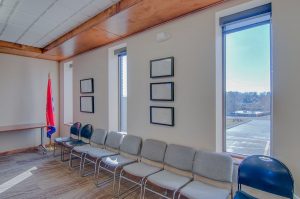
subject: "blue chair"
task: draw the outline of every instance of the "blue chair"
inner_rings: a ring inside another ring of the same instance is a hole
[[[70,153],[71,150],[76,146],[81,146],[86,144],[90,144],[90,142],[92,135],[94,131],[93,126],[90,124],[86,124],[88,125],[83,126],[80,131],[80,135],[78,140],[74,140],[68,141],[63,143],[62,161],[68,161],[64,159],[65,153],[66,152]],[[85,140],[82,139],[84,138]]]
[[[290,198],[292,199],[294,194],[294,181],[290,171],[282,162],[273,158],[267,156],[257,155],[253,155],[255,156],[250,156],[243,160],[239,167],[238,172],[238,190],[235,195],[233,199],[254,199],[256,198],[241,190],[243,185],[244,185],[263,191],[284,197]]]
[[[59,137],[54,139],[54,147],[53,154],[55,157],[55,154],[57,146],[60,146],[61,148],[61,160],[62,158],[63,143],[65,142],[79,140],[79,134],[82,124],[79,122],[77,122],[73,124],[70,128],[70,135],[67,137]]]

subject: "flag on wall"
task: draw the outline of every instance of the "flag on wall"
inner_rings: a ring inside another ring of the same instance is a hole
[[[51,135],[56,132],[55,124],[54,107],[53,99],[52,94],[52,90],[50,74],[49,72],[48,78],[47,95],[46,108],[46,112],[47,130],[47,137],[50,138],[51,138]]]

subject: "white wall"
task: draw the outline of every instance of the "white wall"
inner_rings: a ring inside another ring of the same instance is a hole
[[[274,70],[274,124],[273,147],[274,155],[287,164],[292,171],[293,176],[296,183],[296,192],[299,197],[300,195],[300,160],[299,156],[300,146],[299,142],[300,138],[299,117],[300,119],[300,95],[299,90],[300,80],[299,76],[300,72],[300,41],[299,37],[300,33],[300,16],[299,12],[300,4],[300,0],[290,0],[286,1],[278,0],[273,0],[273,24],[274,50],[273,54]]]
[[[51,72],[53,95],[55,107],[56,124],[59,126],[59,106],[58,102],[59,94],[58,79],[59,75],[57,62],[11,55],[0,53],[0,113],[1,111],[0,120],[0,126],[4,126],[20,124],[40,123],[45,122],[46,118],[45,114],[46,104],[46,93],[48,76],[48,72]],[[0,152],[35,146],[40,145],[40,130],[28,130],[30,131],[0,133]]]
[[[74,122],[81,121],[83,125],[88,123],[93,124],[95,128],[103,128],[108,129],[108,66],[108,53],[106,48],[100,48],[95,51],[91,51],[88,53],[77,56],[72,59],[73,63],[73,75],[74,73],[73,82],[73,97],[74,95],[73,104],[73,111],[74,115],[73,118]],[[88,113],[84,113],[80,112],[80,96],[94,96],[95,102],[95,114]],[[94,94],[80,94],[80,79],[94,78]],[[62,79],[64,75],[62,71],[63,65],[67,61],[60,63],[61,79]],[[68,132],[68,125],[61,128],[65,131],[63,133],[65,136]],[[61,98],[61,104],[63,101]]]
[[[213,151],[217,149],[215,121],[216,101],[215,97],[216,79],[215,72],[216,68],[215,49],[216,37],[215,16],[217,12],[245,2],[250,0],[233,0],[225,3],[154,28],[107,46],[85,53],[74,58],[74,118],[79,121],[90,122],[98,127],[106,128],[108,124],[108,78],[108,49],[121,43],[126,43],[128,52],[128,133],[138,135],[144,138],[154,138],[167,141],[169,143],[176,143]],[[300,135],[297,120],[300,116],[300,96],[297,91],[297,87],[300,83],[298,76],[300,72],[300,58],[299,54],[300,42],[299,38],[300,32],[299,22],[300,16],[297,10],[300,6],[300,0],[283,1],[279,0],[272,0],[273,6],[274,64],[274,130],[273,135],[274,155],[288,165],[294,176],[296,183],[296,192],[300,194],[300,161],[296,154],[300,149],[299,141]],[[175,103],[175,127],[166,127],[149,124],[149,106],[153,104],[160,105],[173,105],[173,103],[154,103],[149,101],[149,82],[174,80],[170,79],[149,80],[149,60],[168,56],[175,56]],[[79,112],[79,79],[89,77],[95,77],[96,114],[84,114]],[[171,34],[171,39],[160,44],[155,41],[156,32],[166,31]]]
[[[211,150],[215,150],[215,125],[212,124],[215,119],[215,114],[214,99],[215,95],[214,62],[214,39],[213,35],[214,23],[213,13],[208,10],[199,14],[177,20],[176,22],[167,24],[158,28],[147,31],[134,37],[129,38],[127,42],[128,56],[128,133],[139,135],[145,138],[158,138],[167,142],[188,145],[193,147]],[[170,81],[174,80],[175,84],[175,103],[154,102],[150,102],[149,82]],[[159,58],[168,57],[175,56],[174,78],[152,79],[149,78],[149,60]],[[174,103],[175,109],[175,127],[169,127],[150,124],[149,107],[151,105],[173,106]],[[169,32],[171,35],[171,39],[161,43],[155,42],[155,34],[161,31]],[[203,27],[208,30],[203,32]]]

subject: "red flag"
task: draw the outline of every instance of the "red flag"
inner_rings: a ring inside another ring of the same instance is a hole
[[[55,123],[54,106],[52,94],[52,90],[50,74],[49,72],[48,79],[47,94],[46,111],[47,130],[47,137],[50,138],[51,138],[51,135],[56,132]]]

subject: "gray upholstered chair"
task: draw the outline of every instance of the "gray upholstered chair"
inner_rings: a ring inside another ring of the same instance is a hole
[[[183,198],[196,199],[200,198],[207,199],[223,199],[232,198],[232,181],[233,165],[233,161],[231,157],[227,154],[198,151],[195,156],[193,171],[195,180],[191,182],[186,186],[180,190],[179,198]]]
[[[173,193],[171,198],[175,198],[176,195],[179,190],[188,183],[191,182],[193,178],[192,173],[193,162],[195,154],[195,150],[193,148],[174,144],[170,144],[167,148],[164,160],[165,165],[163,170],[159,172],[149,176],[146,180],[144,185],[143,198],[146,190],[156,194],[164,198],[170,198],[168,195],[168,191]],[[156,187],[167,191],[163,194],[153,189]],[[154,185],[154,188],[151,186],[146,186],[149,184]]]
[[[123,166],[128,165],[130,164],[138,161],[139,156],[142,143],[142,138],[132,135],[126,135],[123,139],[123,140],[120,146],[120,153],[119,155],[109,156],[101,159],[99,163],[98,171],[103,170],[113,174],[113,177],[110,178],[104,181],[98,181],[97,184],[99,186],[103,184],[108,182],[113,181],[113,192],[115,195],[115,185],[117,174],[119,173]]]
[[[79,146],[75,146],[72,150],[71,149],[69,161],[69,165],[72,169],[73,165],[72,164],[74,158],[79,158],[80,160],[80,165],[79,163],[80,168],[80,172],[82,172],[83,160],[88,151],[95,147],[105,148],[104,147],[104,146],[107,134],[107,130],[103,129],[95,129],[95,130],[91,138],[91,143],[89,144]]]
[[[148,139],[143,142],[143,144],[141,152],[141,158],[139,162],[124,166],[120,173],[120,177],[118,191],[118,197],[126,193],[130,190],[131,190],[135,187],[140,187],[140,197],[142,197],[142,190],[144,182],[145,179],[150,175],[160,171],[163,169],[163,162],[167,145],[165,142],[162,142],[157,140],[149,139]],[[125,191],[121,194],[120,192],[121,184],[121,180],[129,181],[135,185]]]
[[[114,132],[112,131],[108,133],[107,136],[105,143],[105,147],[104,149],[100,148],[97,148],[93,147],[86,152],[86,154],[83,159],[82,168],[82,174],[84,175],[85,164],[94,164],[94,175],[96,179],[97,177],[98,172],[97,167],[97,166],[99,162],[103,158],[110,156],[117,155],[119,154],[119,148],[123,139],[124,135],[118,132]]]

